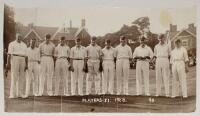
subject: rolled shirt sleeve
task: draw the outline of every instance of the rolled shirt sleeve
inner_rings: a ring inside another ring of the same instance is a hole
[[[149,53],[151,59],[154,55],[154,54],[151,48],[149,46]]]
[[[133,57],[131,48],[129,46],[128,48],[128,52],[129,58],[132,58]]]
[[[184,60],[185,62],[189,61],[187,50],[184,48],[183,47],[183,52]]]
[[[8,47],[8,54],[13,54],[14,50],[13,44],[11,42]]]
[[[154,48],[154,56],[157,56],[157,44]]]

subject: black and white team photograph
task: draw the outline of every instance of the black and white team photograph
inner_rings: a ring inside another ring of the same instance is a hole
[[[76,113],[85,112],[124,113],[192,113],[196,111],[196,82],[197,20],[195,0],[157,1],[153,3],[144,4],[145,0],[79,0],[75,1],[69,0],[45,0],[41,1],[37,0],[6,0],[3,6],[3,70],[4,108],[4,112],[53,113]]]

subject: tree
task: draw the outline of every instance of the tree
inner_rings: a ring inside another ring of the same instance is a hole
[[[98,37],[100,38],[98,41],[99,45],[103,47],[104,46],[104,42],[106,39],[110,39],[112,43],[113,46],[115,46],[119,44],[120,43],[120,39],[119,39],[121,35],[125,36],[128,40],[128,42],[132,49],[133,51],[139,44],[139,39],[141,35],[145,35],[148,39],[147,38],[147,43],[153,50],[154,46],[158,43],[157,36],[157,34],[152,33],[149,29],[150,24],[149,19],[148,17],[141,17],[132,22],[132,25],[130,26],[124,24],[119,31],[113,33],[109,33],[102,37]]]
[[[6,55],[8,48],[8,44],[15,39],[15,25],[14,16],[14,12],[13,8],[8,6],[9,5],[4,5],[4,32],[3,36],[4,50],[4,54],[5,52],[4,57],[4,62],[6,62],[7,55]]]

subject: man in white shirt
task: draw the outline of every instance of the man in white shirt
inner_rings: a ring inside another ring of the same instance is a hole
[[[56,76],[55,85],[55,91],[54,95],[57,96],[59,95],[59,91],[61,80],[63,81],[63,86],[60,86],[64,88],[64,94],[65,96],[69,96],[68,81],[69,77],[68,76],[69,74],[67,73],[70,73],[68,69],[69,69],[69,64],[70,50],[69,46],[66,45],[66,42],[65,37],[61,37],[60,40],[60,45],[59,43],[55,49],[54,55],[56,59],[55,68],[55,78]]]
[[[53,95],[52,86],[52,81],[54,70],[54,62],[53,58],[55,46],[50,40],[51,36],[50,34],[47,34],[45,38],[45,41],[39,45],[41,61],[41,66],[39,81],[40,81],[39,84],[39,96],[42,96],[44,91],[45,80],[47,79],[47,93],[50,97],[51,96]]]
[[[24,98],[25,96],[25,71],[27,68],[25,61],[26,53],[26,49],[27,47],[25,43],[23,42],[22,41],[22,36],[20,34],[16,34],[16,40],[10,43],[8,47],[8,54],[6,68],[7,71],[9,67],[11,64],[11,79],[10,94],[9,98],[15,98],[20,97]]]
[[[169,60],[171,52],[171,50],[170,46],[166,43],[165,37],[163,34],[159,36],[159,38],[160,42],[155,46],[154,51],[154,57],[156,60],[156,96],[160,96],[161,95],[162,81],[163,80],[165,90],[165,94],[168,98],[169,96],[169,76],[170,72],[169,63],[170,65]]]
[[[171,55],[170,64],[171,62],[172,76],[173,74],[172,83],[172,96],[170,97],[174,98],[176,97],[179,92],[178,92],[176,88],[178,88],[179,84],[176,83],[177,80],[179,80],[181,86],[181,90],[182,92],[183,98],[187,98],[188,97],[187,92],[187,87],[186,72],[188,72],[188,65],[189,61],[187,51],[183,46],[182,48],[181,41],[179,39],[175,41],[175,45],[176,45],[174,49],[172,50]]]
[[[128,95],[128,81],[129,75],[130,61],[132,58],[132,52],[130,46],[127,45],[127,41],[125,37],[126,36],[121,36],[120,39],[120,44],[115,48],[117,61],[116,62],[116,69],[117,85],[117,95]]]
[[[86,82],[86,94],[88,95],[92,93],[91,91],[92,87],[92,83],[94,80],[95,84],[95,94],[100,94],[100,75],[99,70],[101,55],[101,47],[96,44],[96,39],[97,39],[96,37],[92,37],[91,39],[91,43],[88,47],[87,45],[86,52],[88,61],[87,62],[88,68],[88,72]]]
[[[78,95],[83,95],[83,85],[84,71],[83,71],[86,64],[85,59],[86,55],[86,51],[85,46],[84,48],[81,44],[81,40],[80,38],[76,38],[76,41],[75,39],[76,44],[75,46],[71,48],[70,56],[71,70],[72,70],[71,77],[71,95],[76,95],[76,86],[78,82]]]
[[[111,42],[110,40],[106,40],[105,44],[106,44],[105,48],[102,49],[102,53],[103,65],[103,70],[102,85],[102,94],[113,94],[114,84],[114,76],[115,70],[114,72],[115,66],[114,59],[116,56],[115,57],[115,52],[114,48],[111,47]]]
[[[145,44],[145,39],[146,39],[145,37],[141,37],[140,40],[140,46],[136,47],[133,54],[133,57],[136,61],[137,59],[136,68],[136,89],[137,95],[142,95],[142,77],[144,80],[144,85],[145,91],[145,95],[148,96],[150,95],[149,88],[149,62],[150,60],[153,56],[153,52],[150,47]]]
[[[26,51],[27,61],[26,61],[28,64],[28,76],[26,78],[26,97],[28,97],[30,93],[30,86],[32,82],[33,94],[33,95],[38,96],[39,92],[39,71],[40,55],[39,48],[36,47],[36,38],[32,38],[30,42],[30,47],[28,47]]]

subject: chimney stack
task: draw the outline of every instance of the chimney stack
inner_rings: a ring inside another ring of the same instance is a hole
[[[70,28],[72,28],[72,21],[70,19]]]
[[[85,27],[85,23],[86,23],[85,19],[82,19],[81,22],[81,27]]]
[[[194,23],[192,23],[188,25],[188,29],[190,30],[194,30],[195,28]]]
[[[31,29],[32,29],[34,25],[35,24],[31,23],[27,25],[29,26],[28,27]]]
[[[176,32],[177,30],[177,25],[170,24],[170,32]]]

